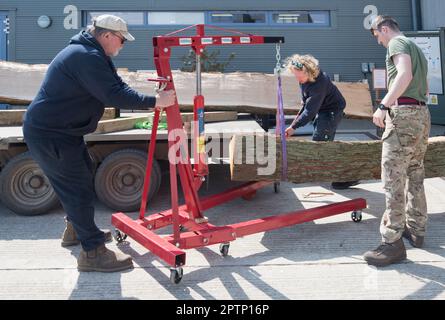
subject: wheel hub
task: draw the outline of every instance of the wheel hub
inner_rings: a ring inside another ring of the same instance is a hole
[[[136,178],[133,174],[129,173],[127,174],[125,174],[122,179],[122,182],[124,186],[131,186],[135,183],[136,179]]]
[[[44,183],[44,181],[42,177],[37,175],[33,175],[35,176],[32,176],[29,182],[29,185],[34,189],[38,189],[42,187]]]

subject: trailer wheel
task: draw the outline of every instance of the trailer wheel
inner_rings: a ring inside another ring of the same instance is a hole
[[[31,216],[45,213],[59,205],[59,201],[48,179],[39,166],[32,158],[29,152],[25,152],[12,158],[3,169],[0,175],[0,198],[6,207],[18,214]]]
[[[147,156],[145,151],[134,149],[122,149],[114,152],[106,157],[99,167],[95,177],[95,189],[97,196],[102,203],[114,210],[123,211],[135,211],[139,209],[141,201],[144,181]],[[158,192],[161,181],[161,172],[160,167],[157,161],[153,158],[153,162],[148,199],[149,200]]]

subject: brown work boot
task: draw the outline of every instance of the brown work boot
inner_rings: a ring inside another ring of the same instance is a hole
[[[418,248],[422,248],[424,243],[424,236],[417,236],[410,232],[410,231],[406,225],[403,233],[402,236],[407,239],[412,246]]]
[[[65,220],[66,222],[66,227],[62,236],[62,239],[61,246],[64,247],[77,245],[81,242],[77,239],[77,235],[72,224],[69,221]],[[105,242],[109,242],[112,241],[112,235],[110,230],[100,230],[105,233]]]
[[[387,243],[383,242],[376,250],[369,251],[364,254],[364,260],[370,265],[378,266],[379,267],[383,267],[395,263],[399,262],[406,259],[406,250],[402,238],[393,243]]]
[[[97,248],[93,250],[89,251],[85,251],[82,249],[78,258],[78,270],[86,272],[94,271],[101,272],[112,272],[121,271],[133,268],[132,258],[128,255],[121,253],[112,251],[106,248],[107,247],[103,244]]]

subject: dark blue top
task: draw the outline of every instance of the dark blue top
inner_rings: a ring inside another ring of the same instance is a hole
[[[24,118],[24,130],[29,134],[40,136],[58,136],[62,135],[81,136],[95,131],[98,123],[104,112],[105,106],[115,107],[123,109],[147,109],[155,107],[156,99],[139,93],[129,87],[118,75],[112,61],[105,53],[98,41],[89,33],[82,31],[71,39],[68,46],[58,53],[49,66],[45,77],[37,95],[28,108]]]
[[[328,75],[327,75],[321,71],[315,82],[308,82],[301,85],[302,98],[303,102],[303,106],[301,111],[294,120],[291,126],[294,129],[304,126],[315,118],[316,115],[320,112],[342,111],[346,106],[346,101],[337,87],[333,84]]]

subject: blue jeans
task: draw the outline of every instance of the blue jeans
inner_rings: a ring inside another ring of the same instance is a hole
[[[319,112],[316,117],[314,121],[314,132],[312,138],[313,141],[332,141],[334,140],[337,128],[343,117],[343,110],[338,111]]]
[[[96,225],[94,219],[94,201],[95,195],[93,179],[93,168],[91,158],[82,137],[66,136],[54,138],[40,137],[27,133],[26,127],[24,127],[24,134],[26,143],[33,158],[39,165],[48,178],[58,197],[67,215],[67,220],[71,222],[77,235],[77,237],[85,251],[93,250],[105,242],[105,238],[104,234]]]

